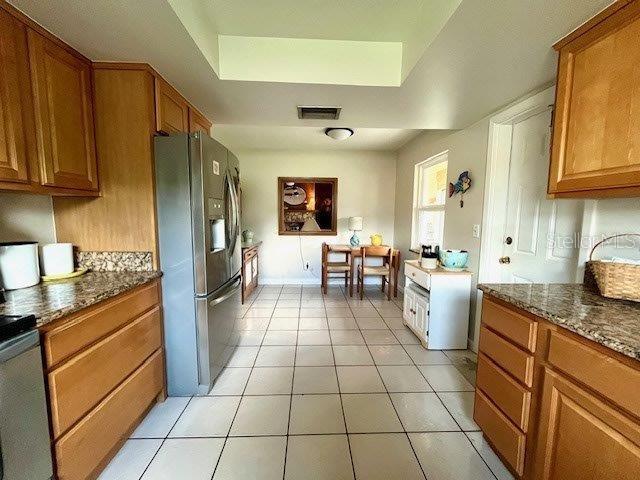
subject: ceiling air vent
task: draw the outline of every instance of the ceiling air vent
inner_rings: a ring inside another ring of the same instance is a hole
[[[298,114],[298,119],[311,119],[332,120],[336,120],[340,117],[341,107],[323,106],[297,106]]]

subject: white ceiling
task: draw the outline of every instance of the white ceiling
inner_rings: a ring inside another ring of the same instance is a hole
[[[340,141],[333,140],[324,134],[324,127],[278,127],[227,125],[220,125],[213,128],[213,137],[235,153],[242,150],[264,149],[275,150],[289,149],[294,150],[371,150],[394,151],[419,134],[422,130],[394,129],[362,128],[354,129],[354,135],[346,140]]]
[[[12,3],[90,58],[96,60],[149,62],[222,129],[229,125],[244,126],[249,132],[257,126],[301,127],[349,126],[356,129],[375,128],[401,130],[463,128],[502,106],[554,79],[557,57],[550,45],[609,4],[612,0],[464,0],[421,58],[400,87],[380,87],[229,81],[218,79],[213,69],[166,0],[114,0],[98,2],[79,0],[11,0]],[[302,121],[297,118],[295,105],[341,105],[343,114],[338,122]],[[364,13],[350,12],[350,21],[356,26]],[[264,0],[273,5],[279,2]]]
[[[216,23],[219,35],[231,35],[265,37],[399,42],[407,40],[416,28],[418,19],[425,4],[430,8],[438,8],[438,0],[279,0],[275,1],[263,0],[218,0],[205,2],[210,19]]]

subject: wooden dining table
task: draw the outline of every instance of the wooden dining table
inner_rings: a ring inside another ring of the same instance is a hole
[[[355,259],[361,257],[361,248],[365,246],[371,246],[369,245],[361,245],[356,247],[346,244],[330,244],[330,253],[343,253],[350,256],[349,265],[350,263],[349,282],[349,296],[353,298],[353,288],[355,268]],[[398,249],[393,249],[392,271],[393,275],[393,296],[397,298],[399,271],[401,263],[400,252]],[[390,283],[388,288],[391,288]]]

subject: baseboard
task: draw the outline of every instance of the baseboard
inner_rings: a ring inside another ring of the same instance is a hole
[[[312,278],[265,278],[259,277],[259,284],[266,285],[321,285],[320,279]],[[344,286],[344,280],[337,277],[329,279],[329,285],[340,285]],[[380,280],[375,278],[365,278],[365,285],[380,285]],[[398,290],[403,292],[404,291],[403,287],[399,285]],[[355,286],[355,278],[354,280],[354,288]]]

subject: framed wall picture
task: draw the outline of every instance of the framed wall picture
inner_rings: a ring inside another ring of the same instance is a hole
[[[338,178],[278,177],[278,186],[279,235],[337,235],[337,196]]]

